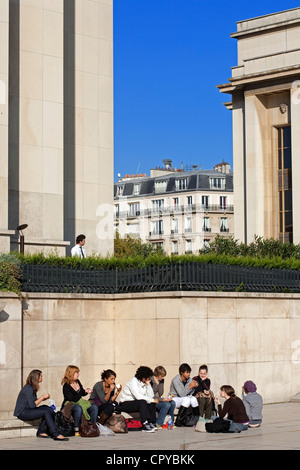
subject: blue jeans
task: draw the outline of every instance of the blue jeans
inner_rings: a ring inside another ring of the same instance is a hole
[[[174,411],[176,404],[174,400],[167,402],[160,402],[156,404],[156,407],[159,412],[159,414],[157,420],[156,419],[157,424],[161,425],[162,426],[164,422],[164,420],[167,414],[169,414],[172,420],[173,423],[174,421]]]
[[[229,432],[236,432],[238,433],[242,431],[248,430],[249,425],[247,424],[239,423],[235,423],[231,420],[229,419],[225,419],[225,418],[223,419],[230,422]],[[219,416],[212,416],[210,419],[214,421]]]
[[[229,431],[232,432],[238,432],[244,431],[248,429],[248,425],[246,425],[242,423],[234,423],[233,421],[229,420],[230,422],[230,426]]]
[[[74,425],[75,429],[78,429],[81,423],[83,412],[82,406],[74,404],[72,408],[72,414],[74,421]],[[94,404],[92,404],[90,408],[87,411],[90,417],[90,421],[94,423],[98,422],[97,421],[98,413],[98,406]]]
[[[18,418],[23,421],[32,421],[37,420],[41,418],[41,422],[36,435],[45,433],[53,437],[57,437],[60,433],[54,421],[54,410],[50,407],[46,405],[42,405],[32,409],[25,409]]]

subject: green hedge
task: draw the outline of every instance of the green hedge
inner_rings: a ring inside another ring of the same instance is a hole
[[[22,263],[33,264],[44,264],[60,266],[66,266],[92,268],[112,268],[139,267],[150,265],[162,265],[189,262],[247,266],[252,267],[257,267],[300,270],[300,258],[292,257],[284,259],[278,256],[267,256],[263,257],[251,256],[235,256],[224,254],[211,253],[195,255],[191,254],[185,255],[169,256],[156,254],[145,257],[142,256],[119,258],[113,256],[104,258],[100,257],[88,257],[83,259],[68,257],[61,257],[53,255],[45,255],[42,253],[22,256],[18,254],[18,258]]]
[[[294,245],[289,243],[283,244],[277,240],[271,239],[266,239],[256,236],[253,242],[248,245],[239,242],[231,237],[227,238],[217,236],[208,248],[201,250],[199,254],[177,255],[168,256],[160,250],[154,249],[152,245],[142,244],[140,240],[116,238],[115,243],[115,256],[93,256],[82,259],[68,256],[63,257],[54,252],[46,255],[42,252],[33,254],[22,255],[16,252],[8,254],[0,254],[0,291],[16,292],[21,298],[21,280],[20,267],[21,263],[28,264],[44,264],[56,266],[70,266],[75,268],[80,266],[85,268],[120,269],[124,268],[171,264],[188,262],[197,263],[207,263],[223,265],[235,265],[253,267],[300,270],[300,245]]]

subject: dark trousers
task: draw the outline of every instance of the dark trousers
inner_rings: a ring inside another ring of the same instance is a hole
[[[121,411],[120,407],[118,403],[105,403],[98,406],[98,416],[99,414],[99,417],[102,412],[108,415],[110,415],[116,412],[116,413],[120,413]]]
[[[132,412],[139,412],[141,416],[141,420],[143,424],[146,420],[147,422],[155,424],[156,422],[156,403],[148,403],[144,400],[134,400],[130,401],[127,401],[120,403],[120,406],[121,410],[130,414]]]
[[[213,414],[214,404],[213,399],[210,397],[200,397],[198,398],[199,408],[199,413],[201,417],[205,417],[205,419],[210,419]]]
[[[45,433],[53,437],[57,437],[60,433],[54,421],[54,410],[50,407],[46,405],[42,405],[33,409],[25,409],[18,418],[23,421],[32,421],[37,420],[41,418],[41,422],[38,429],[37,434]]]

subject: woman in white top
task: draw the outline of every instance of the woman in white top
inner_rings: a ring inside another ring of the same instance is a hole
[[[119,404],[122,411],[130,413],[133,412],[139,412],[141,416],[142,427],[142,431],[147,432],[155,432],[156,428],[155,424],[156,422],[156,404],[158,400],[154,398],[154,393],[150,382],[154,372],[149,367],[141,366],[137,370],[135,375],[124,387],[120,399]]]

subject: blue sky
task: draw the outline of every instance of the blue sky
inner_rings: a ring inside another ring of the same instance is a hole
[[[118,175],[142,173],[150,174],[150,168],[163,165],[162,160],[170,157],[174,166],[188,168],[194,164],[201,165],[202,169],[209,169],[224,159],[232,165],[232,139],[231,112],[224,107],[223,103],[230,100],[230,96],[221,94],[216,86],[226,82],[231,75],[231,67],[237,65],[236,39],[230,38],[230,33],[235,32],[237,21],[298,7],[300,2],[285,0],[234,0],[230,2],[194,0],[114,0],[114,177],[116,182]]]

